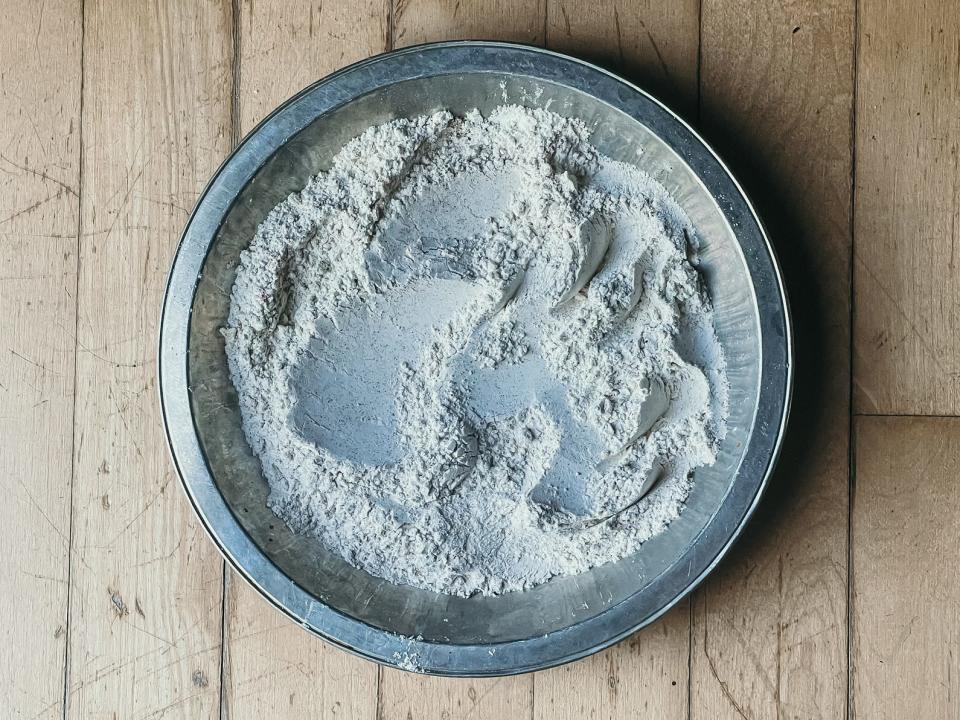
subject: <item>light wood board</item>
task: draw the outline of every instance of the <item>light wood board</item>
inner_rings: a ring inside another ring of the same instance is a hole
[[[544,41],[546,13],[544,0],[420,0],[394,0],[391,21],[393,47],[399,48],[421,43],[448,40],[477,39],[511,41],[537,45],[542,45]]]
[[[69,718],[216,718],[219,704],[222,563],[177,486],[159,420],[156,381],[156,332],[165,276],[186,218],[200,191],[230,146],[230,16],[222,5],[202,3],[129,3],[118,0],[85,4],[83,56],[82,182],[77,341],[76,401],[67,714]]]
[[[866,413],[960,415],[960,160],[960,6],[953,2],[924,0],[906,5],[888,0],[864,3],[860,14],[857,124],[856,265],[855,411]]]
[[[960,418],[873,418],[863,417],[856,420],[857,483],[852,516],[852,578],[851,601],[852,717],[876,720],[907,718],[955,718],[960,716],[960,700],[956,687],[960,673],[960,576],[956,573],[957,539],[960,534],[960,495],[957,491],[957,478],[960,473]]]
[[[74,3],[51,3],[45,10],[29,0],[7,3],[0,29],[0,487],[5,495],[0,510],[0,637],[0,707],[30,718],[61,718],[67,618],[69,525],[73,430],[76,249],[78,236],[80,61],[80,10]]]

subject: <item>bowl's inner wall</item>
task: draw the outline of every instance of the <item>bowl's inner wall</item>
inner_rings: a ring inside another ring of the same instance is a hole
[[[759,328],[750,278],[736,239],[716,205],[688,166],[665,144],[635,120],[587,94],[523,76],[489,73],[432,76],[404,82],[368,94],[320,117],[288,141],[258,172],[233,204],[208,255],[197,287],[190,329],[189,365],[194,421],[211,472],[228,505],[251,538],[282,571],[313,596],[341,612],[382,629],[424,639],[467,644],[509,641],[542,635],[596,615],[638,591],[674,564],[715,514],[732,483],[751,432],[757,401],[760,369]],[[715,466],[698,470],[686,510],[664,533],[645,544],[639,554],[575,577],[557,578],[533,590],[496,597],[457,598],[391,584],[352,567],[313,539],[295,535],[266,507],[268,487],[242,433],[237,398],[229,378],[220,329],[225,325],[238,257],[267,213],[290,193],[302,189],[309,177],[327,168],[343,144],[373,124],[445,109],[460,115],[476,107],[485,113],[506,102],[546,108],[567,116],[580,117],[593,129],[592,141],[605,155],[637,165],[663,183],[690,216],[701,242],[701,270],[714,303],[717,334],[726,352],[731,390],[729,429]]]

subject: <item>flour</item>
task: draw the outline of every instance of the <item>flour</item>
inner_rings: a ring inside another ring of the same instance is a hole
[[[484,368],[494,368],[504,363],[511,364],[518,364],[528,352],[530,348],[521,325],[509,317],[510,310],[506,308],[487,321],[485,329],[481,329],[476,350],[476,361]]]
[[[354,566],[388,580],[448,594],[494,594],[532,587],[558,575],[576,574],[635,552],[681,513],[694,468],[711,464],[726,428],[727,390],[723,356],[696,268],[697,235],[677,203],[650,176],[598,154],[583,123],[547,112],[503,105],[485,118],[475,111],[456,119],[446,112],[376,126],[343,147],[330,168],[272,210],[241,257],[225,337],[230,372],[238,393],[245,434],[270,486],[269,506],[296,532],[310,534]]]

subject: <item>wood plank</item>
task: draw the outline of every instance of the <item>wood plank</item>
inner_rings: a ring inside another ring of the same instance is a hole
[[[686,600],[656,623],[610,649],[581,661],[536,674],[534,686],[535,708],[534,717],[540,720],[618,719],[628,717],[687,718],[689,681],[690,605]]]
[[[604,0],[592,3],[589,13],[575,0],[551,0],[548,6],[547,46],[609,67],[656,94],[687,116],[695,116],[697,104],[697,64],[699,41],[699,1],[686,0],[668,5],[652,2],[629,3],[624,0]],[[534,689],[536,718],[617,718],[639,714],[646,717],[686,717],[688,706],[690,622],[690,607],[686,601],[660,621],[617,646],[585,660],[536,675]]]
[[[70,488],[72,468],[75,298],[78,227],[81,14],[77,3],[54,2],[45,7],[27,0],[17,0],[4,7],[5,20],[0,27],[0,339],[0,482],[5,497],[0,509],[0,546],[9,549],[0,555],[0,701],[4,715],[38,719],[62,717],[67,611]]]
[[[231,42],[229,5],[201,3],[140,4],[114,0],[84,4],[83,152],[74,472],[68,716],[78,718],[211,718],[218,714],[222,593],[221,562],[177,486],[160,425],[155,379],[156,329],[166,273],[186,217],[203,186],[230,146]]]
[[[377,666],[321,641],[271,607],[239,577],[233,576],[229,579],[226,609],[229,615],[225,639],[224,710],[222,717],[232,720],[243,718],[281,720],[285,718],[327,718],[372,719],[376,717],[377,687]]]
[[[686,709],[689,631],[688,610],[684,607],[636,638],[593,659],[535,676],[532,689],[527,677],[454,683],[384,671],[381,680],[381,711],[384,718],[457,716],[464,711],[489,716],[522,716],[535,710],[537,717],[580,716],[583,706],[568,700],[575,696],[596,701],[592,716],[603,717],[643,707],[670,716]],[[599,50],[601,60],[612,57],[611,40],[619,26],[620,48],[616,54],[623,67],[646,74],[656,61],[656,78],[665,70],[676,87],[672,96],[688,104],[696,98],[697,7],[688,1],[666,12],[646,6],[638,9],[603,1],[590,13],[576,12],[571,4],[551,3],[546,10],[546,36],[538,32],[545,15],[538,3],[514,4],[492,9],[477,3],[458,3],[455,11],[439,12],[435,2],[413,1],[399,5],[395,17],[395,35],[399,44],[409,44],[453,37],[475,37],[542,42],[561,50],[577,52],[589,47]],[[686,94],[677,89],[686,82]],[[511,22],[503,22],[504,15],[510,15]]]
[[[472,679],[458,679],[425,677],[398,670],[383,668],[380,679],[380,700],[378,720],[406,720],[412,717],[418,720],[448,720],[469,717],[484,718],[506,718],[519,720],[531,717],[532,705],[530,676]]]
[[[703,130],[731,163],[759,207],[779,253],[793,299],[797,373],[791,424],[779,469],[757,517],[728,560],[698,593],[695,602],[691,697],[693,718],[843,717],[846,704],[846,599],[849,409],[849,276],[851,248],[851,112],[853,100],[854,0],[800,1],[774,5],[762,0],[706,0],[702,13],[701,115]]]
[[[462,717],[468,714],[477,717],[529,718],[533,713],[533,678],[529,675],[490,679],[454,680],[420,676],[384,668],[380,674],[378,720],[415,718],[425,720]],[[440,0],[394,0],[392,27],[395,47],[452,39],[488,39],[543,44],[546,0],[495,0],[489,3],[478,0],[463,0],[454,4]]]
[[[259,2],[242,0],[238,8],[239,133],[244,135],[278,105],[307,86],[334,71],[352,63],[387,50],[389,39],[390,0],[338,0],[334,2],[319,0],[294,0],[282,3]]]
[[[546,0],[460,0],[454,3],[447,0],[393,0],[392,34],[393,46],[398,48],[421,43],[448,40],[478,39],[520,42],[542,46],[545,36]]]
[[[377,666],[319,641],[276,611],[242,580],[231,574],[227,578],[224,695],[226,719],[323,717],[374,718],[376,711]],[[271,110],[304,87],[343,66],[387,49],[390,7],[382,0],[354,2],[310,2],[306,0],[281,4],[247,1],[239,6],[238,133],[246,134]]]
[[[698,97],[699,0],[682,0],[664,4],[655,0],[603,0],[591,3],[589,12],[585,12],[581,0],[550,0],[548,8],[547,44],[552,49],[566,52],[601,65],[621,74],[670,105],[674,110],[691,119],[696,117]]]
[[[852,718],[955,718],[960,716],[960,700],[954,686],[960,676],[960,603],[960,578],[955,570],[958,560],[957,538],[960,533],[960,497],[955,488],[960,469],[960,418],[862,418],[856,419],[856,486],[852,517]]]
[[[934,0],[912,3],[906,13],[903,4],[882,0],[863,4],[860,16],[860,58],[858,76],[855,301],[855,410],[865,413],[960,415],[960,238],[960,63],[960,5]]]

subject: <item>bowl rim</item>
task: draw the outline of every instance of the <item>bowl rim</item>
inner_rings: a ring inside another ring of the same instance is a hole
[[[794,375],[793,334],[785,287],[776,255],[753,204],[719,155],[687,122],[650,94],[606,69],[558,52],[517,43],[464,40],[418,45],[373,56],[330,74],[287,100],[255,126],[226,158],[199,197],[178,244],[164,293],[158,340],[158,393],[167,442],[182,487],[208,535],[234,570],[276,608],[325,641],[376,662],[428,674],[475,677],[518,674],[564,664],[607,648],[661,617],[699,585],[729,551],[757,507],[778,458],[790,410]],[[283,144],[319,116],[369,92],[397,82],[430,76],[502,72],[563,85],[595,97],[645,125],[682,158],[710,193],[737,239],[752,281],[760,327],[761,373],[754,427],[737,474],[715,515],[677,561],[647,586],[594,616],[548,634],[501,643],[453,644],[400,636],[340,612],[308,593],[276,566],[245,532],[217,488],[195,429],[191,406],[188,367],[190,321],[196,288],[208,253],[238,193]]]

